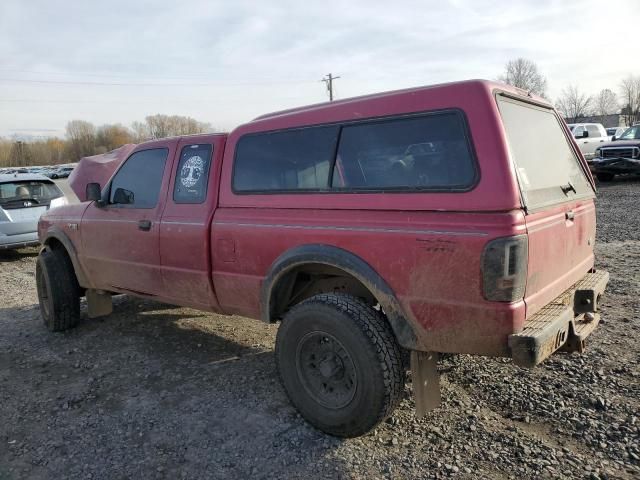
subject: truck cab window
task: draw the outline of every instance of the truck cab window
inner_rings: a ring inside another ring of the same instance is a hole
[[[176,172],[176,174],[173,197],[175,203],[184,204],[196,204],[203,203],[206,199],[212,151],[212,145],[208,144],[194,144],[186,146],[182,149]]]
[[[121,207],[150,209],[155,207],[157,203],[165,166],[168,155],[168,148],[157,148],[135,152],[126,160],[113,179],[111,185],[109,199],[109,203]]]

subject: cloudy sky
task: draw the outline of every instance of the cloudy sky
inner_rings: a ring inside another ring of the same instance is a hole
[[[261,113],[327,100],[322,77],[329,72],[342,77],[334,84],[337,98],[413,86],[472,78],[497,78],[508,60],[522,56],[535,61],[548,80],[548,94],[554,99],[570,83],[591,94],[608,87],[617,92],[620,79],[630,74],[640,74],[637,31],[640,24],[640,0],[463,0],[381,1],[282,0],[267,2],[239,0],[86,1],[0,0],[0,135],[63,135],[66,121],[83,118],[97,124],[118,122],[126,125],[155,113],[188,115],[226,130]]]

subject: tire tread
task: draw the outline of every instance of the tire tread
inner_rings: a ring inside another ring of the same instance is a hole
[[[344,313],[351,318],[359,329],[369,340],[375,350],[384,379],[384,401],[378,411],[371,413],[364,426],[358,430],[350,430],[346,427],[344,431],[329,432],[341,436],[350,437],[364,434],[386,419],[395,409],[403,398],[405,379],[405,371],[403,363],[402,350],[398,344],[391,328],[382,312],[376,310],[362,300],[352,295],[341,293],[322,293],[309,298],[292,308],[283,320],[283,325],[295,317],[295,312],[304,309],[312,309],[319,305],[331,307]],[[279,342],[276,342],[276,358],[279,354]],[[277,361],[278,371],[280,366]]]

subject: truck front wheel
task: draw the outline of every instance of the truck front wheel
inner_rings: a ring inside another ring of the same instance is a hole
[[[51,331],[63,331],[76,326],[80,319],[80,291],[72,264],[65,251],[58,249],[51,250],[47,248],[40,252],[36,265],[36,285],[41,313],[45,326]]]
[[[276,342],[276,361],[283,384],[289,398],[305,419],[317,428],[332,435],[343,437],[354,437],[367,433],[391,414],[401,400],[405,381],[401,350],[389,325],[381,313],[357,298],[347,294],[318,294],[295,306],[286,314],[278,331]]]

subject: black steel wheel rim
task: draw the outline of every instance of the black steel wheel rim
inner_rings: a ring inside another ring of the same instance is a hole
[[[331,409],[340,409],[349,404],[354,398],[357,388],[357,372],[351,357],[342,344],[333,336],[325,332],[316,331],[306,334],[298,343],[296,354],[296,366],[298,376],[308,395],[321,405]]]

